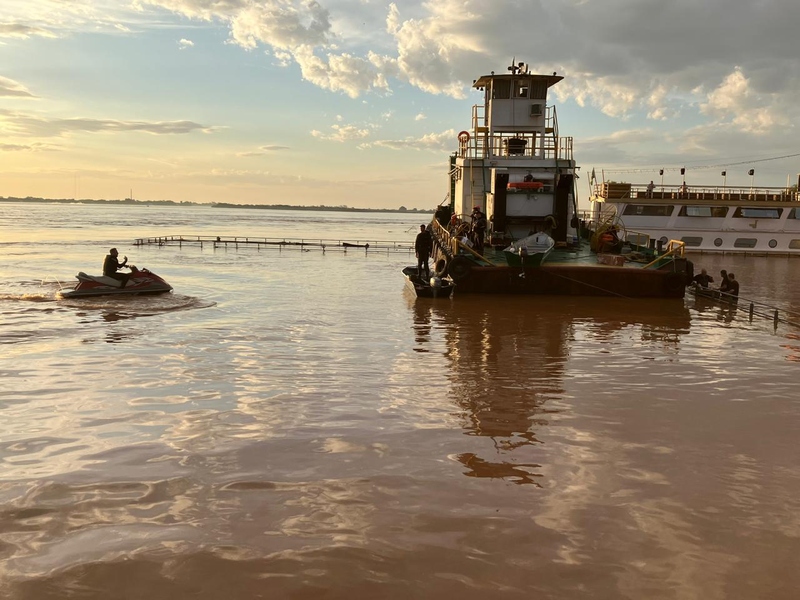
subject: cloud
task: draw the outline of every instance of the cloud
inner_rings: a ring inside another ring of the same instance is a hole
[[[342,142],[350,140],[367,138],[370,134],[370,128],[360,128],[354,125],[339,125],[335,124],[331,126],[333,133],[329,134],[325,134],[317,130],[312,130],[311,135],[323,140]]]
[[[414,119],[416,121],[421,121],[426,119],[427,118],[425,114],[421,113],[420,113],[416,115]]]
[[[775,98],[769,94],[759,94],[753,90],[750,82],[738,67],[718,86],[708,94],[706,102],[699,106],[702,113],[715,117],[722,121],[730,120],[732,124],[750,133],[759,134],[767,133],[777,128],[785,127],[791,124],[784,113],[777,108]]]
[[[442,132],[426,134],[420,137],[415,137],[411,136],[398,140],[378,140],[371,142],[360,144],[358,148],[363,149],[377,147],[387,148],[393,150],[426,150],[438,152],[443,152],[451,150],[454,145],[456,137],[455,130],[450,129]]]
[[[0,152],[29,152],[52,151],[58,150],[56,147],[41,143],[25,144],[0,144]]]
[[[30,114],[0,109],[0,128],[4,129],[8,134],[29,137],[58,137],[77,132],[99,133],[142,132],[157,135],[186,134],[196,131],[211,132],[214,128],[189,121],[163,121],[159,122],[129,121],[105,119],[75,118],[64,119],[54,118],[46,118]]]
[[[0,97],[12,97],[33,98],[37,97],[31,93],[21,84],[13,80],[0,76]]]
[[[192,47],[194,46],[194,42],[190,40],[183,38],[179,40],[178,45],[181,50]]]
[[[24,40],[33,37],[40,37],[53,38],[57,37],[53,32],[47,29],[39,27],[27,25],[22,23],[0,23],[0,38],[15,38]]]
[[[291,148],[287,146],[275,145],[264,145],[257,148],[257,150],[240,152],[236,154],[236,156],[243,157],[250,157],[261,156],[269,154],[291,150]]]

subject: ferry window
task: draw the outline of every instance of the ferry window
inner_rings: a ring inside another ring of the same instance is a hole
[[[756,208],[738,207],[734,214],[734,218],[754,218],[775,219],[779,219],[781,216],[783,208]]]
[[[492,99],[509,99],[511,90],[510,87],[510,80],[495,79],[492,83]]]
[[[727,213],[727,207],[713,206],[696,206],[689,205],[681,207],[679,216],[698,217],[705,217],[724,218]]]
[[[515,97],[520,98],[528,98],[528,81],[516,81],[515,84]]]
[[[723,242],[722,238],[716,238],[714,241],[714,245],[718,247],[720,247],[723,243]]]
[[[789,246],[790,249],[800,249],[800,239],[794,239],[790,241]]]
[[[771,239],[768,244],[770,248],[775,248],[777,245],[777,240],[773,239]]]
[[[531,92],[530,97],[534,99],[545,99],[547,92],[547,88],[546,84],[539,82],[540,83],[532,82],[530,86]]]
[[[799,212],[797,208],[792,208],[787,218],[790,219],[800,219],[800,210]]]
[[[674,209],[674,205],[651,205],[627,204],[623,212],[623,215],[636,216],[670,216]]]
[[[754,248],[757,243],[757,238],[737,238],[734,243],[734,248]]]
[[[702,243],[703,237],[682,237],[681,239],[687,247],[693,247],[700,246]]]

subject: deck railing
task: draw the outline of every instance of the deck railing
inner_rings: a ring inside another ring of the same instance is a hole
[[[597,183],[592,186],[592,192],[594,196],[610,199],[682,200],[715,201],[759,201],[796,202],[800,199],[797,190],[791,188],[771,187],[706,186],[659,185],[651,191],[647,190],[648,184],[608,183]]]

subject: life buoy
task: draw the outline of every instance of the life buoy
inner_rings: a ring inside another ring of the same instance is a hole
[[[473,262],[463,256],[455,256],[450,262],[447,267],[448,275],[456,282],[464,281],[470,274]]]
[[[464,144],[468,143],[470,139],[470,135],[469,132],[465,131],[460,131],[457,136],[459,141],[460,142]]]

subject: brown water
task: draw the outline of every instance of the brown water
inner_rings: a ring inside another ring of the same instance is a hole
[[[0,206],[0,597],[13,599],[426,598],[790,599],[798,597],[800,538],[800,393],[800,330],[705,300],[666,301],[584,298],[454,296],[453,300],[418,300],[404,291],[399,269],[414,260],[408,254],[134,248],[123,240],[158,234],[314,235],[342,239],[412,239],[420,217],[197,210]],[[77,270],[95,271],[110,244],[171,281],[176,293],[156,298],[55,301],[52,294]],[[714,256],[695,259],[712,273],[727,267],[742,281],[742,310],[753,299],[798,312],[798,259]]]

